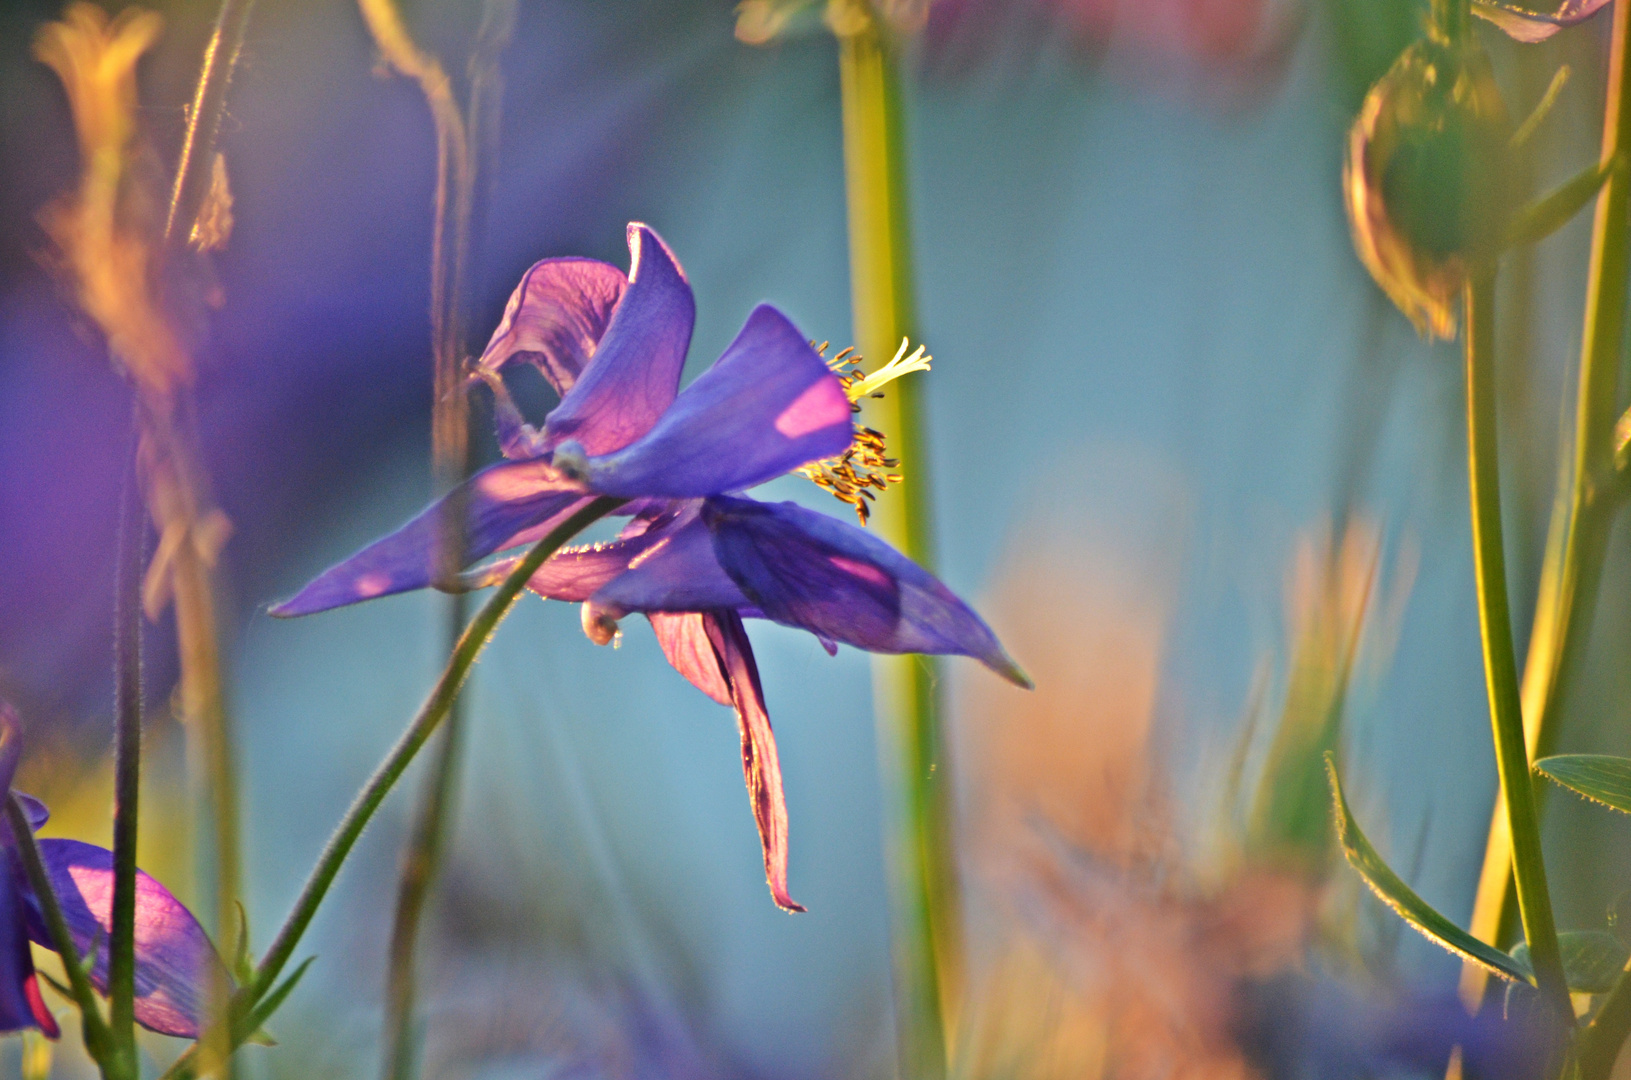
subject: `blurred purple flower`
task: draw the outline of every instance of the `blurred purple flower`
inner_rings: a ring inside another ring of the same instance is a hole
[[[1528,7],[1496,0],[1474,0],[1471,8],[1474,13],[1496,25],[1514,39],[1526,43],[1534,43],[1548,39],[1560,29],[1580,22],[1590,17],[1607,4],[1609,0],[1565,0],[1550,13],[1539,12]]]
[[[528,585],[544,597],[583,603],[584,631],[599,644],[614,640],[619,618],[646,613],[671,664],[704,693],[735,709],[741,730],[744,771],[761,837],[767,879],[777,905],[799,911],[786,886],[787,823],[775,743],[743,617],[765,618],[814,633],[831,653],[841,641],[872,652],[966,654],[1022,686],[1029,683],[979,616],[934,577],[863,530],[791,503],[765,504],[733,494],[848,449],[856,436],[846,386],[789,320],[771,305],[760,305],[711,369],[677,393],[694,318],[692,290],[666,244],[646,225],[629,225],[630,274],[591,259],[541,260],[524,275],[475,370],[493,388],[500,447],[510,460],[486,469],[399,530],[324,573],[272,614],[299,615],[441,582],[435,570],[444,514],[462,506],[466,564],[494,552],[534,542],[597,494],[631,499],[621,511],[632,519],[615,541],[563,550],[544,564]],[[540,429],[526,424],[503,386],[501,371],[516,361],[534,364],[562,397]],[[455,587],[478,588],[501,580],[517,561],[509,558],[463,576]]]
[[[142,1026],[162,1034],[196,1039],[200,1032],[203,1009],[200,992],[210,966],[220,963],[199,921],[161,884],[138,869],[136,889],[134,1017]],[[59,1037],[59,1027],[42,999],[29,948],[30,940],[48,949],[54,948],[36,895],[29,885],[9,827],[0,822],[0,844],[5,850],[6,868],[0,875],[0,1032],[38,1026],[50,1039]],[[106,993],[114,874],[112,853],[101,847],[69,839],[40,839],[37,845],[77,951],[83,956],[97,949],[89,979],[98,990]],[[20,757],[19,725],[10,706],[0,701],[0,798],[7,794]],[[33,831],[41,827],[50,815],[43,803],[18,792]]]

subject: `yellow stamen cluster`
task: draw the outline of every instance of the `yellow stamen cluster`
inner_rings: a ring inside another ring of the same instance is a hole
[[[862,526],[868,523],[871,501],[890,484],[900,482],[899,460],[888,456],[885,436],[872,427],[857,427],[851,445],[840,455],[812,463],[797,470],[799,474],[833,493],[835,497],[855,508]],[[853,411],[859,413],[861,399],[882,397],[881,390],[888,382],[915,371],[928,371],[932,359],[921,346],[908,355],[905,338],[893,360],[869,376],[860,371],[862,357],[849,347],[826,361],[844,387]],[[828,342],[811,344],[825,358]]]

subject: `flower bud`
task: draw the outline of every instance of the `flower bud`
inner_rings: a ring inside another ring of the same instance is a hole
[[[1454,304],[1472,264],[1495,258],[1510,210],[1506,162],[1511,125],[1483,51],[1431,37],[1412,44],[1370,91],[1350,132],[1344,175],[1344,199],[1358,256],[1380,286],[1422,334],[1450,339],[1457,332]]]

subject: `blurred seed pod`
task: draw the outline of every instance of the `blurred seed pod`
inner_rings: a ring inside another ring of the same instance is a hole
[[[1430,37],[1411,44],[1370,91],[1351,130],[1344,170],[1344,199],[1358,256],[1380,286],[1422,334],[1448,339],[1456,334],[1455,302],[1472,264],[1495,257],[1510,209],[1506,162],[1512,127],[1485,54],[1475,46]]]

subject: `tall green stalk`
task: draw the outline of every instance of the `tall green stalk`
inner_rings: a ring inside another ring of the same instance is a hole
[[[1566,491],[1560,491],[1555,505],[1524,673],[1522,699],[1527,750],[1531,758],[1543,756],[1555,733],[1569,674],[1577,667],[1594,611],[1615,504],[1602,483],[1611,468],[1628,279],[1631,269],[1631,177],[1618,168],[1610,173],[1597,202],[1592,237],[1576,410],[1573,459]],[[1631,149],[1631,67],[1627,63],[1631,34],[1631,4],[1615,4],[1600,160],[1607,167]],[[1497,945],[1511,894],[1512,838],[1506,826],[1507,813],[1497,797],[1470,930],[1483,940]],[[1480,991],[1485,980],[1469,971],[1464,990]]]
[[[951,790],[945,743],[939,725],[934,664],[927,657],[875,657],[874,697],[886,789],[898,792],[886,843],[891,879],[896,1028],[902,1076],[934,1080],[947,1072],[946,1012],[960,967],[957,883],[951,832]],[[903,116],[893,46],[888,30],[865,2],[832,4],[828,13],[838,37],[849,228],[853,320],[857,349],[876,366],[888,360],[913,328],[912,268],[905,177]],[[880,533],[918,563],[932,566],[931,505],[919,383],[911,376],[897,382],[884,400],[867,402],[870,424],[886,433],[902,463],[903,484],[880,499],[873,523]]]
[[[1493,266],[1476,270],[1465,291],[1465,342],[1469,485],[1479,613],[1489,705],[1501,789],[1506,800],[1519,908],[1538,987],[1562,1019],[1573,1017],[1551,906],[1540,841],[1533,785],[1525,743],[1507,590],[1500,501],[1494,347],[1495,339]]]
[[[135,961],[134,954],[139,791],[141,768],[142,708],[142,618],[141,589],[147,521],[140,494],[136,444],[133,438],[129,466],[121,499],[115,601],[115,796],[113,830],[114,885],[111,906],[108,972],[110,1055],[120,1074],[133,1080],[139,1076],[134,1020]]]

